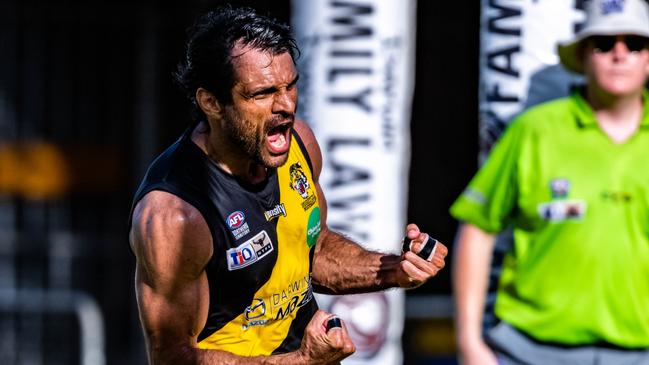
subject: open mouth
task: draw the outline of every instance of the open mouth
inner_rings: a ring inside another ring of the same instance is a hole
[[[290,143],[290,133],[292,125],[292,122],[288,122],[272,127],[267,133],[266,137],[270,151],[274,154],[282,154],[286,153],[289,149]]]

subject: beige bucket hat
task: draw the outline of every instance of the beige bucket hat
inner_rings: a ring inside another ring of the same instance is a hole
[[[586,21],[584,27],[576,34],[572,40],[558,45],[558,53],[562,64],[569,70],[579,73],[583,73],[583,68],[577,54],[580,42],[591,36],[598,35],[614,35],[627,34],[643,36],[649,38],[649,6],[646,0],[592,0],[587,4],[586,11]]]

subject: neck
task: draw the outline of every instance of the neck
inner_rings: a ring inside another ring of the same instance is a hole
[[[616,143],[621,143],[633,136],[638,129],[640,124],[643,111],[643,106],[642,93],[636,93],[632,95],[618,96],[605,95],[589,89],[587,92],[587,99],[594,111],[599,126],[605,134],[606,134]]]
[[[194,130],[192,134],[192,139],[217,166],[229,174],[249,184],[253,185],[264,181],[268,174],[267,168],[247,157],[241,157],[246,155],[239,146],[234,145],[229,139],[224,137],[224,133],[216,131],[208,126],[206,122],[201,122]]]

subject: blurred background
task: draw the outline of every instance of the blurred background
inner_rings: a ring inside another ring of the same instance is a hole
[[[182,56],[185,31],[197,14],[226,2],[201,0],[170,1],[80,0],[1,0],[0,5],[0,363],[11,364],[145,364],[144,347],[133,290],[134,258],[128,246],[128,217],[132,196],[151,159],[177,138],[189,121],[188,104],[172,84],[171,73]],[[448,214],[448,208],[474,173],[478,162],[478,65],[480,29],[480,1],[421,1],[416,6],[416,57],[414,95],[411,118],[411,155],[408,189],[407,218],[451,247],[457,224]],[[455,364],[450,283],[451,250],[445,270],[424,286],[406,293],[403,355],[405,364]],[[290,0],[261,1],[227,1],[234,5],[248,5],[288,23],[291,19]]]

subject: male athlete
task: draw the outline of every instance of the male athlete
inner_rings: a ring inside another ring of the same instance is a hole
[[[298,74],[293,61],[297,49],[287,27],[248,9],[225,8],[199,18],[190,31],[185,58],[175,77],[194,105],[195,123],[152,163],[134,199],[130,244],[137,258],[135,288],[150,364],[333,364],[355,352],[344,325],[330,314],[318,310],[312,291],[340,294],[368,292],[393,287],[415,288],[436,274],[443,266],[447,249],[411,224],[405,228],[410,249],[399,256],[368,251],[326,227],[326,202],[318,181],[323,159],[317,142],[307,124],[295,119]]]

